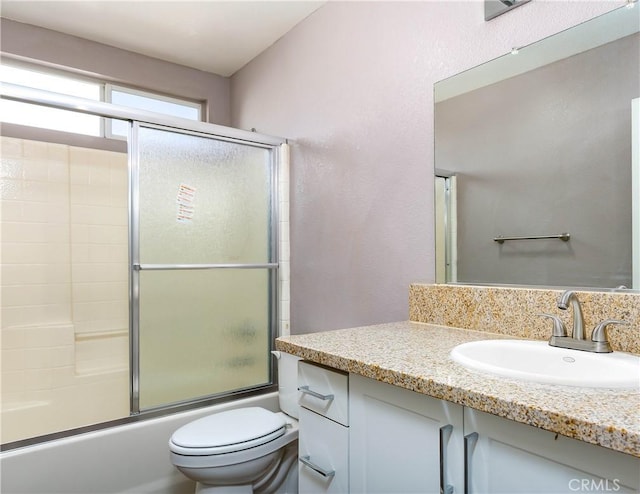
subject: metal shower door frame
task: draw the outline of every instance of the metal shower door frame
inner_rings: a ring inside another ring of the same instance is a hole
[[[267,357],[273,349],[277,331],[278,311],[278,240],[279,236],[278,181],[279,146],[256,142],[250,142],[232,137],[175,127],[132,121],[129,138],[129,254],[130,346],[130,409],[132,415],[209,400],[217,395],[198,397],[147,409],[142,409],[140,403],[140,272],[145,270],[154,271],[185,270],[245,269],[269,269],[269,346],[266,350]],[[264,149],[270,151],[270,197],[268,263],[222,263],[200,264],[148,264],[140,263],[139,180],[139,150],[138,141],[140,128],[150,128],[180,134],[205,138]],[[273,386],[275,382],[275,371],[272,359],[269,359],[269,382],[266,386]],[[229,391],[235,394],[245,389]],[[263,388],[263,385],[256,385],[253,389]]]
[[[149,126],[252,146],[261,147],[270,150],[272,167],[270,262],[256,267],[262,266],[270,269],[270,321],[269,350],[273,350],[277,331],[278,311],[278,242],[279,234],[278,185],[279,165],[281,161],[281,145],[286,143],[286,139],[230,127],[169,116],[149,111],[136,109],[7,83],[3,83],[0,87],[0,98],[8,100],[32,104],[102,117],[122,120],[129,122],[128,154],[130,173],[133,165],[132,156],[137,155],[137,145],[133,140],[140,126]],[[237,398],[240,391],[230,392],[225,396],[207,397],[200,399],[143,412],[139,408],[139,371],[134,377],[133,352],[139,350],[139,334],[134,334],[132,323],[139,316],[137,308],[134,314],[132,301],[139,298],[139,285],[133,282],[134,278],[139,277],[139,269],[133,269],[137,258],[132,251],[132,240],[138,236],[129,224],[129,263],[130,281],[129,285],[130,319],[130,374],[130,399],[131,403],[130,416],[82,428],[82,431],[96,430],[148,416],[152,417],[160,415],[166,410],[188,409],[216,399],[220,401]],[[275,391],[276,370],[270,358],[269,363],[270,384],[246,391],[247,396],[252,392]],[[133,197],[133,184],[130,179],[129,188],[129,218],[132,217],[134,207],[138,207]],[[48,435],[47,438],[57,438],[72,435],[74,431],[64,431]],[[239,267],[239,265],[207,265],[207,269]],[[18,442],[18,446],[39,442],[37,438]],[[134,401],[133,397],[134,388],[138,393]],[[156,266],[157,269],[169,269],[168,267]]]

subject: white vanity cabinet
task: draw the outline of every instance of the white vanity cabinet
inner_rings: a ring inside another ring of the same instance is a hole
[[[555,494],[577,492],[604,492],[640,493],[640,459],[632,456],[587,443],[475,410],[464,408],[464,450],[467,473],[464,494]]]
[[[394,386],[352,374],[349,383],[350,439],[350,492],[354,494],[418,493],[423,494],[569,494],[573,492],[610,493],[640,493],[640,459],[635,457],[486,413],[457,405]]]
[[[349,431],[348,374],[331,369],[302,361],[298,365],[299,441],[299,494],[329,493],[344,494],[349,492]]]
[[[351,374],[349,395],[350,417],[350,469],[351,493],[382,494],[420,493],[447,494],[462,493],[463,483],[463,407],[374,380]]]

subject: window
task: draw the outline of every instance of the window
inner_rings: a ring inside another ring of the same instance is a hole
[[[109,84],[98,81],[83,79],[75,75],[49,72],[41,69],[3,63],[0,67],[0,81],[92,100],[109,102],[114,104],[196,121],[202,121],[202,103]],[[93,136],[122,139],[127,137],[127,122],[107,119],[94,115],[88,115],[19,102],[4,100],[0,100],[0,110],[3,122],[62,131]]]
[[[93,136],[103,136],[102,119],[94,115],[88,115],[3,99],[0,102],[0,110],[3,122],[75,133]],[[3,63],[0,67],[0,82],[12,83],[32,88],[45,90],[97,101],[101,100],[102,87],[100,83],[71,78],[67,76],[42,72],[17,66],[7,65]]]
[[[173,98],[143,91],[107,84],[105,87],[105,100],[117,105],[129,107],[197,121],[201,121],[202,108],[202,104],[180,99]],[[111,121],[107,128],[107,137],[126,137],[127,134],[126,125],[123,121]]]

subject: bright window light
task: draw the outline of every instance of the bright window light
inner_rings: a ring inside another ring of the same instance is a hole
[[[159,113],[169,116],[198,121],[202,120],[202,104],[184,99],[174,98],[150,92],[112,85],[97,81],[91,81],[58,73],[42,71],[22,66],[2,63],[0,67],[0,83],[10,83],[96,101],[105,101],[121,106]],[[55,109],[42,106],[0,99],[0,118],[2,122],[62,131],[93,136],[127,139],[129,122],[117,120],[104,119],[95,115],[89,115],[66,110]]]
[[[85,135],[102,136],[101,117],[13,101],[9,101],[2,99],[0,103],[0,113],[2,122],[76,133]],[[85,81],[50,73],[45,73],[19,67],[2,64],[0,68],[0,82],[5,82],[93,100],[100,101],[102,87],[100,83]]]
[[[202,105],[198,103],[186,100],[169,97],[148,92],[115,86],[107,84],[105,88],[105,96],[107,101],[114,104],[163,114],[170,116],[192,120],[201,121]],[[127,130],[126,123],[121,121],[112,121],[109,129],[109,124],[107,127],[107,135],[115,137],[123,137],[127,135]]]

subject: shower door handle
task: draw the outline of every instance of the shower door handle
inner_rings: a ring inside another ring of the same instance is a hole
[[[255,263],[233,264],[229,263],[205,264],[147,264],[133,263],[132,268],[137,271],[146,270],[160,270],[164,271],[173,270],[193,270],[216,269],[273,269],[279,267],[278,263]]]

